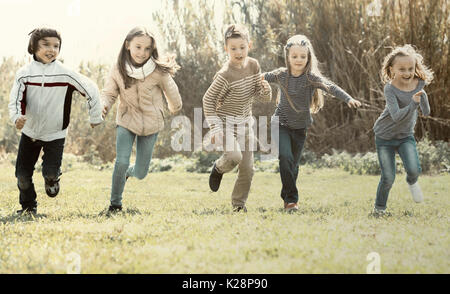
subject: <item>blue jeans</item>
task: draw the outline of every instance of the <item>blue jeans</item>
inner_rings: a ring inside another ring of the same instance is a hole
[[[65,138],[58,139],[47,142],[45,141],[35,140],[22,133],[19,145],[16,163],[16,168],[15,175],[18,181],[18,187],[20,192],[19,197],[19,201],[23,209],[36,207],[37,203],[36,198],[37,196],[32,178],[34,173],[35,165],[39,157],[41,150],[43,150],[42,163],[42,174],[46,182],[59,179],[61,173],[60,169],[62,162]]]
[[[154,146],[158,133],[146,136],[138,136],[127,129],[120,126],[117,127],[116,148],[116,158],[112,180],[111,204],[117,206],[122,206],[122,195],[127,177],[135,177],[142,180],[147,175],[151,160]],[[130,166],[130,158],[134,141],[137,136],[136,151],[136,160],[135,165]]]
[[[381,178],[378,187],[376,196],[375,207],[378,209],[385,209],[389,192],[394,182],[395,178],[396,170],[395,153],[398,152],[403,162],[407,174],[406,179],[407,183],[411,185],[417,182],[421,169],[416,146],[416,142],[413,136],[410,136],[405,138],[399,139],[384,140],[380,138],[376,137],[375,140],[377,152],[381,170]]]
[[[296,182],[298,177],[299,166],[301,155],[306,138],[306,129],[291,129],[280,124],[279,129],[279,159],[280,175],[282,183],[281,198],[288,203],[298,203],[298,191],[296,186]]]

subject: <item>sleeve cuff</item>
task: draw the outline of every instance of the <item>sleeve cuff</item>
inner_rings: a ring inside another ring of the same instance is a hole
[[[11,120],[13,124],[14,126],[17,120],[21,115],[19,114],[15,115],[11,118]]]

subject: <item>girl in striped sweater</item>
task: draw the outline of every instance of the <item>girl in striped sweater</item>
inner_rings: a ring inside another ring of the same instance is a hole
[[[280,173],[282,184],[281,197],[284,202],[284,209],[289,212],[298,210],[298,192],[296,184],[300,159],[306,138],[307,129],[312,123],[311,112],[316,113],[323,107],[323,97],[321,91],[325,91],[347,103],[349,107],[358,107],[362,104],[353,98],[339,87],[324,77],[319,70],[317,59],[309,39],[303,35],[296,35],[287,40],[284,50],[286,67],[263,74],[264,79],[271,83],[276,83],[281,90],[276,109],[272,119],[279,117],[279,157]]]
[[[268,83],[262,80],[260,74],[260,67],[258,61],[248,56],[248,52],[251,47],[247,29],[239,25],[230,25],[225,32],[225,49],[229,59],[222,68],[215,76],[213,81],[203,98],[203,107],[206,119],[211,129],[212,142],[219,150],[225,147],[223,155],[215,162],[210,174],[209,183],[210,187],[213,192],[218,190],[224,173],[231,171],[234,167],[238,166],[239,170],[237,179],[232,194],[232,203],[233,211],[246,211],[245,205],[249,192],[253,175],[253,149],[255,142],[252,127],[252,105],[255,98],[266,101],[271,101],[271,89]]]

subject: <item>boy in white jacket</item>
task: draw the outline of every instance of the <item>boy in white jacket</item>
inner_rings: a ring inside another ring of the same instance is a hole
[[[16,74],[13,87],[10,94],[9,112],[10,118],[17,128],[22,130],[17,157],[15,174],[18,180],[18,186],[20,193],[20,203],[23,209],[18,211],[19,214],[26,213],[37,214],[37,208],[36,193],[32,179],[35,164],[42,148],[44,153],[42,159],[42,172],[45,182],[45,189],[48,196],[55,197],[59,191],[59,178],[65,139],[70,119],[71,103],[73,91],[77,91],[87,99],[91,126],[94,127],[102,122],[102,107],[97,86],[86,77],[66,68],[62,63],[56,60],[61,48],[61,36],[56,30],[47,28],[37,28],[31,34],[28,49],[29,53],[33,55],[33,61],[19,69]]]

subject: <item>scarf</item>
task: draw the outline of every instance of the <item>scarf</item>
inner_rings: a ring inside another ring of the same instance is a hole
[[[156,67],[156,63],[154,62],[152,58],[150,58],[144,65],[140,67],[136,67],[131,64],[127,62],[126,64],[126,68],[128,76],[137,79],[144,79],[153,72]]]

